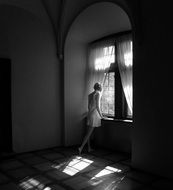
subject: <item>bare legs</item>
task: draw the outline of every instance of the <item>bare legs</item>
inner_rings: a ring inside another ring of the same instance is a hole
[[[90,137],[94,129],[94,127],[89,127],[88,131],[85,137],[84,138],[84,139],[81,146],[78,148],[79,152],[80,155],[86,143],[88,143],[88,151],[91,151],[92,150],[90,144]]]

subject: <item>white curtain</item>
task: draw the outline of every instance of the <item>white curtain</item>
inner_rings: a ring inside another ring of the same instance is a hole
[[[133,59],[132,44],[132,40],[131,35],[126,35],[122,37],[121,37],[116,40],[117,49],[117,60],[120,73],[122,84],[125,96],[127,101],[128,107],[128,115],[132,115],[133,109],[133,88],[132,83],[133,75],[132,71],[133,63]]]
[[[88,74],[87,85],[88,88],[87,92],[88,94],[93,91],[93,87],[96,82],[98,82],[102,84],[103,85],[107,71],[108,71],[111,63],[114,62],[114,43],[111,39],[111,41],[108,41],[98,42],[89,46],[88,54],[89,52],[88,59],[88,69],[87,76]]]

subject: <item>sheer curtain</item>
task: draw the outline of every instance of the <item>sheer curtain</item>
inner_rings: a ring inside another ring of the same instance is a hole
[[[88,69],[87,76],[88,74],[87,81],[88,85],[87,86],[88,88],[87,92],[88,94],[93,91],[93,87],[96,82],[98,82],[102,84],[103,85],[106,75],[106,74],[108,71],[111,63],[114,62],[114,43],[111,39],[111,41],[98,42],[89,46],[88,55]]]
[[[132,42],[132,40],[131,35],[126,35],[122,37],[121,37],[116,40],[117,50],[117,60],[120,73],[122,84],[125,96],[127,101],[128,107],[128,115],[131,115],[132,117],[133,109],[133,88],[132,83],[133,75],[132,71],[133,63]]]

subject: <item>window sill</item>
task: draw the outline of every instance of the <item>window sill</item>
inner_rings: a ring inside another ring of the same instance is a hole
[[[106,119],[102,119],[102,121],[107,122],[115,122],[128,123],[133,123],[133,120],[127,119],[122,119],[108,118],[104,118]]]

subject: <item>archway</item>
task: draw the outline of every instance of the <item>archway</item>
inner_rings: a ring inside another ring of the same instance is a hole
[[[95,40],[109,35],[128,30],[132,29],[131,23],[127,14],[121,7],[113,3],[107,2],[101,2],[90,6],[83,11],[75,20],[71,26],[69,31],[65,42],[64,55],[64,69],[65,105],[65,145],[73,145],[81,143],[82,132],[83,134],[84,119],[86,115],[87,107],[87,98],[84,92],[85,90],[85,78],[87,55],[87,44]]]

